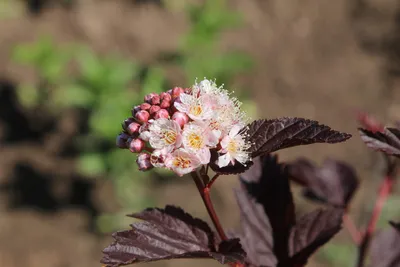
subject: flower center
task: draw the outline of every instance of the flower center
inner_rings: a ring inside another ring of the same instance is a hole
[[[181,156],[179,156],[174,159],[173,164],[175,167],[184,168],[189,168],[191,163],[191,160],[183,157]]]
[[[197,116],[201,114],[202,114],[202,107],[200,105],[197,105],[190,107],[190,114],[194,114],[193,115]]]
[[[166,144],[170,145],[175,143],[176,142],[177,134],[176,132],[172,131],[165,131],[163,134],[163,138]]]
[[[196,149],[200,149],[203,145],[203,140],[201,136],[195,133],[190,133],[188,137],[188,145],[193,148]]]
[[[227,151],[230,153],[234,153],[236,152],[238,147],[237,148],[237,143],[235,141],[231,140],[228,144],[227,147]]]

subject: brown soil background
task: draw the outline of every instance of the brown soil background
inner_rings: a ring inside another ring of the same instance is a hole
[[[344,144],[334,145],[316,145],[285,150],[279,153],[282,160],[305,156],[319,163],[326,157],[334,157],[345,160],[354,165],[362,180],[362,190],[356,195],[354,209],[360,204],[367,203],[376,188],[377,172],[373,168],[379,165],[379,158],[368,151],[357,137],[355,111],[364,110],[387,122],[400,120],[399,56],[400,52],[400,3],[393,0],[230,0],[230,6],[243,14],[244,24],[241,28],[224,34],[221,49],[240,48],[254,57],[256,65],[252,72],[237,77],[237,85],[250,91],[258,106],[260,117],[298,116],[317,120],[336,129],[354,134],[354,138]],[[43,142],[28,138],[23,141],[5,142],[3,138],[9,130],[7,109],[0,107],[0,178],[1,187],[0,218],[0,266],[9,267],[77,267],[100,266],[101,251],[112,239],[108,236],[98,236],[88,230],[96,213],[115,209],[109,202],[112,190],[109,182],[80,180],[72,175],[73,162],[52,156],[59,147],[60,140],[67,140],[75,131],[73,123],[77,114],[67,114]],[[134,60],[151,63],[159,52],[173,50],[178,44],[178,39],[186,31],[184,15],[180,11],[172,12],[152,4],[133,5],[124,0],[81,0],[70,12],[56,5],[48,7],[38,16],[25,15],[14,18],[2,18],[0,25],[0,77],[20,83],[34,79],[32,73],[11,62],[10,51],[18,43],[31,41],[44,34],[51,34],[58,43],[84,43],[101,53],[116,52]],[[160,207],[168,203],[179,205],[196,216],[207,219],[207,215],[192,183],[182,180],[172,184],[165,184],[156,188],[154,194]],[[231,191],[237,184],[235,177],[225,177],[217,182],[213,195],[224,226],[235,227],[238,223],[238,213]],[[149,266],[219,266],[211,261],[199,261],[181,260],[149,264]],[[23,188],[18,193],[36,191],[20,203],[14,187]],[[314,207],[299,198],[299,214]],[[181,82],[180,77],[171,70],[171,81]],[[40,194],[41,209],[28,201],[35,202]],[[55,192],[56,198],[46,197],[46,191]],[[23,121],[16,126],[18,131],[24,131]],[[313,260],[311,266],[326,266]],[[348,238],[344,232],[336,238]],[[47,120],[43,117],[38,127]],[[21,106],[18,112],[25,114]],[[354,213],[354,217],[359,218],[359,213]]]

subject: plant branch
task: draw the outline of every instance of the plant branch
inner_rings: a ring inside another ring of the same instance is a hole
[[[347,212],[343,215],[343,220],[345,227],[349,233],[353,241],[356,245],[359,245],[362,237],[360,232],[356,226],[354,222]]]
[[[208,213],[219,235],[222,241],[223,240],[227,240],[227,237],[221,225],[219,220],[212,203],[210,195],[210,188],[206,186],[209,184],[205,185],[202,179],[196,172],[192,172],[191,174],[194,181],[205,205]],[[210,183],[214,182],[212,181],[212,179]],[[214,175],[213,179],[215,178],[216,179]]]
[[[359,247],[357,264],[356,267],[363,267],[365,263],[365,259],[371,238],[374,232],[378,221],[381,214],[382,209],[386,201],[392,190],[394,182],[393,175],[395,171],[395,163],[391,163],[388,159],[386,176],[381,183],[380,187],[373,211],[372,212],[365,233],[362,237]]]

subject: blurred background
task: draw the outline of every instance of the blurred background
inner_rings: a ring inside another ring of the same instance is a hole
[[[209,221],[196,189],[190,179],[177,177],[162,171],[138,172],[135,162],[136,156],[127,151],[114,148],[115,138],[121,129],[121,121],[129,116],[131,107],[140,102],[145,94],[164,91],[175,86],[189,86],[197,78],[213,78],[235,92],[244,103],[244,109],[254,118],[273,118],[283,116],[297,116],[318,120],[338,130],[353,133],[355,137],[342,145],[315,145],[285,150],[279,153],[282,160],[292,160],[302,155],[316,162],[332,157],[347,161],[355,167],[362,182],[351,209],[351,214],[359,225],[363,225],[371,208],[383,166],[379,155],[370,152],[358,138],[356,116],[358,110],[368,111],[389,124],[400,119],[400,3],[395,0],[106,0],[0,0],[0,267],[77,267],[100,266],[101,250],[111,242],[110,232],[126,228],[133,221],[123,215],[151,206],[179,205],[195,216]],[[344,229],[330,244],[319,251],[312,259],[310,266],[353,266],[356,251]],[[231,228],[238,227],[238,213],[231,190],[238,185],[235,176],[226,176],[219,179],[214,188],[213,197],[224,226]],[[388,218],[400,220],[400,195],[393,194],[384,210],[379,226],[384,227]],[[212,261],[180,260],[145,264],[149,266],[220,266]],[[297,203],[297,213],[302,214],[317,206],[301,198],[298,188],[293,187]]]

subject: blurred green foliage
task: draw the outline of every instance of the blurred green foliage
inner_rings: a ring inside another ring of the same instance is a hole
[[[353,266],[356,261],[357,253],[357,247],[352,243],[348,243],[328,242],[319,250],[317,254],[317,258],[322,262],[327,264],[332,267],[337,266],[348,267]]]
[[[121,206],[121,214],[106,214],[99,217],[99,229],[106,232],[119,228],[124,222],[121,215],[151,205],[152,200],[146,190],[149,180],[149,173],[139,172],[132,156],[127,151],[114,148],[115,139],[121,128],[120,121],[130,116],[132,106],[143,101],[143,96],[151,92],[161,92],[169,88],[163,69],[156,65],[148,67],[114,55],[100,56],[86,47],[74,44],[62,46],[54,43],[50,38],[44,37],[31,44],[21,44],[16,46],[13,52],[13,61],[32,67],[37,73],[38,80],[37,84],[21,84],[17,90],[21,103],[27,108],[42,107],[55,116],[60,115],[65,109],[76,108],[88,113],[88,130],[76,137],[76,146],[79,150],[77,167],[81,174],[94,178],[111,177],[115,186],[115,192]],[[181,47],[173,54],[177,55],[173,62],[181,67],[189,84],[193,83],[195,77],[201,78],[205,77],[216,78],[218,83],[230,84],[234,75],[251,67],[251,60],[247,55],[237,52],[222,52],[217,48],[223,30],[240,25],[239,15],[228,9],[224,0],[209,0],[200,6],[188,5],[187,10],[191,25],[189,30],[182,38]],[[255,109],[252,101],[243,101],[248,104],[244,107],[254,115]],[[164,176],[165,172],[159,173]]]

